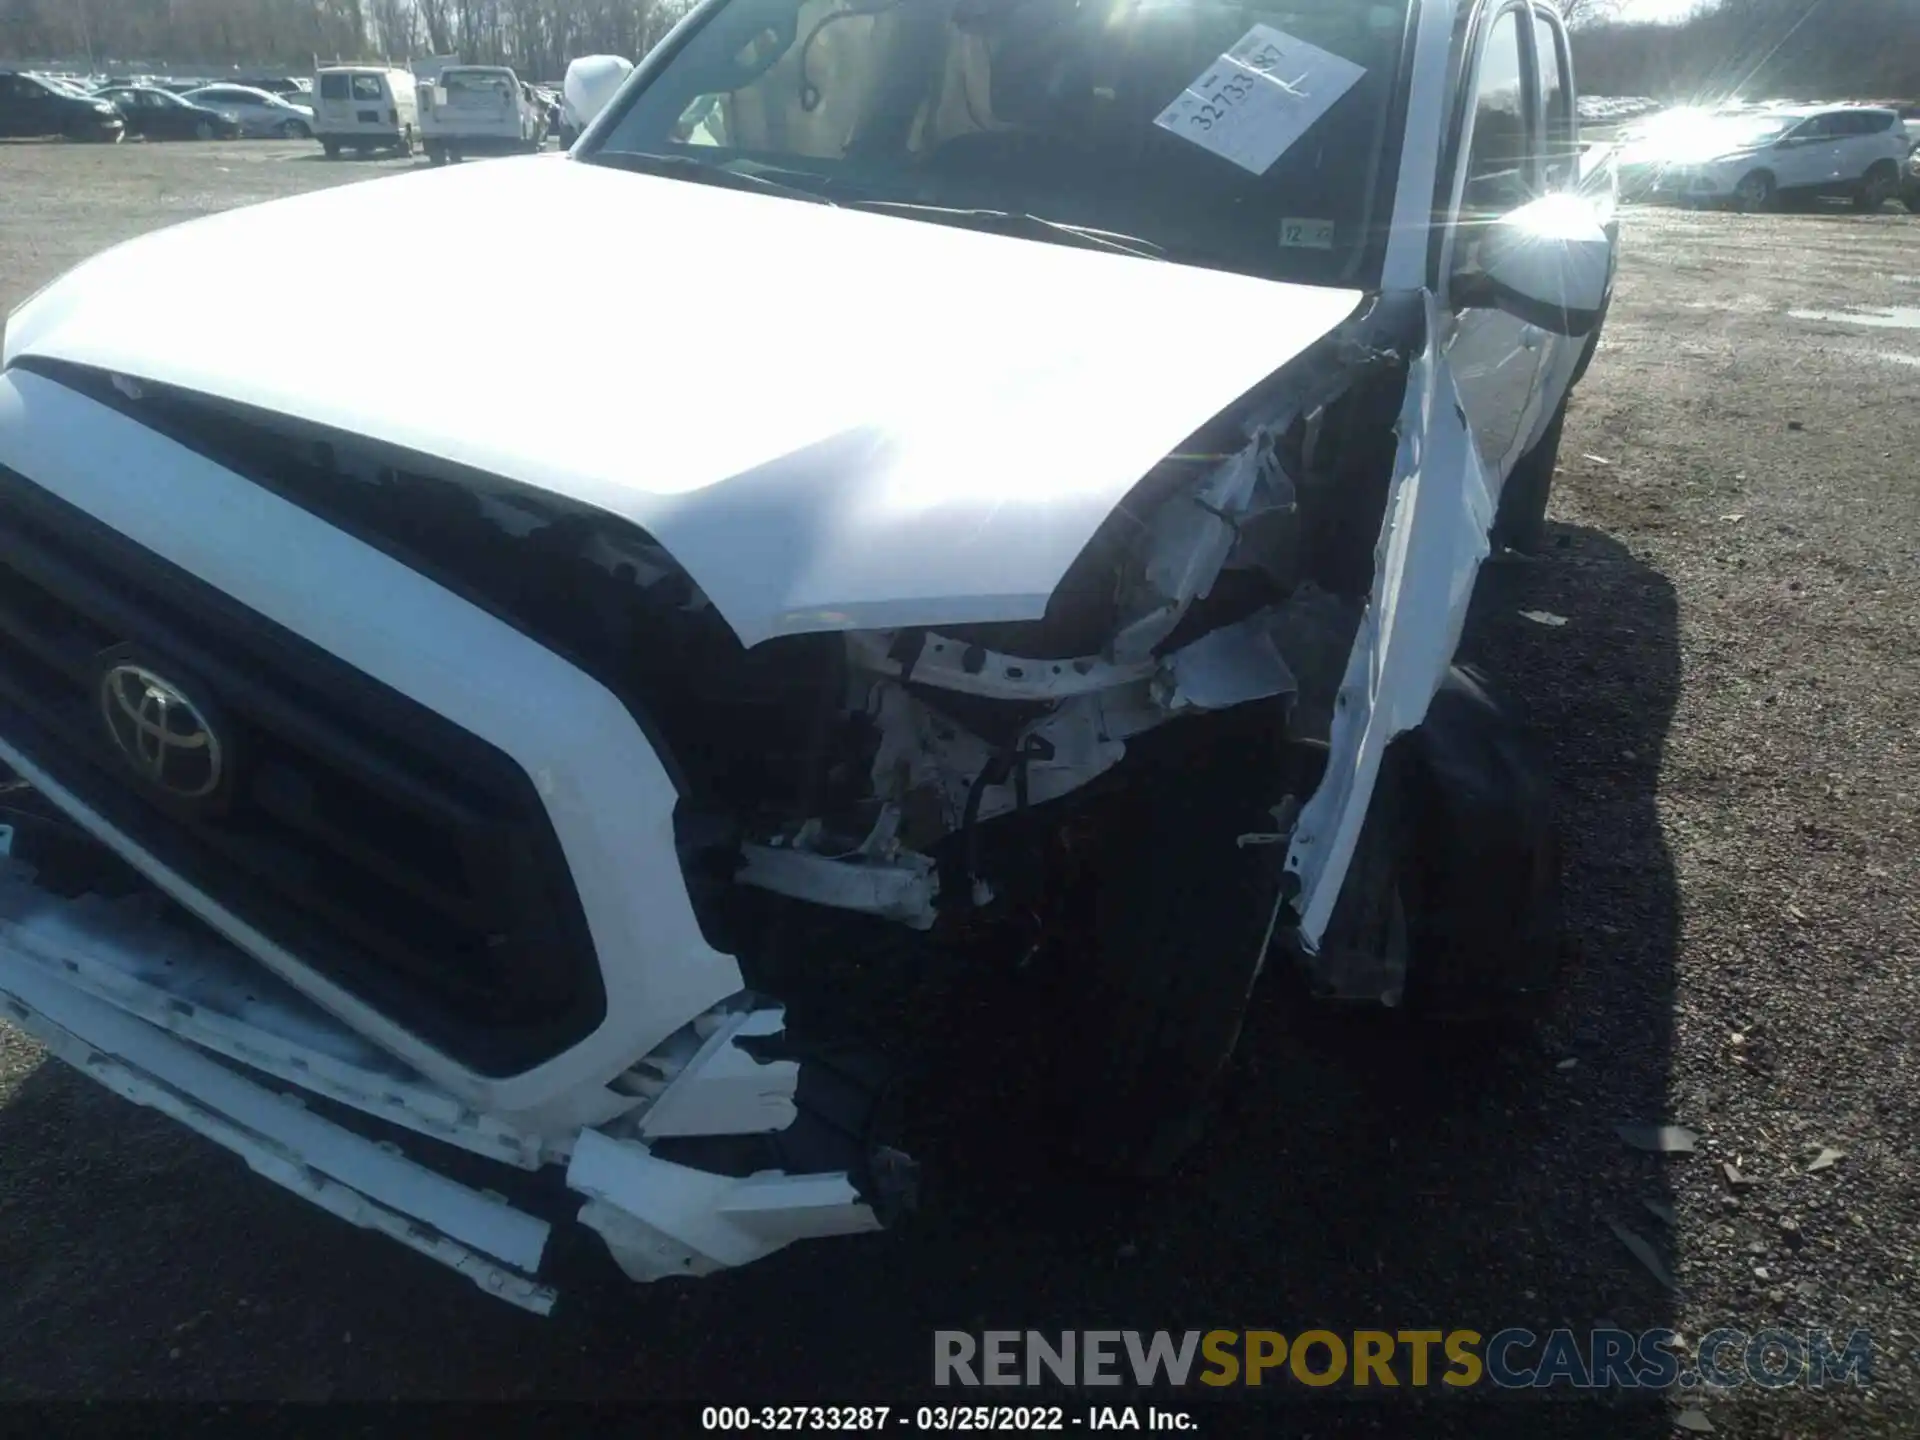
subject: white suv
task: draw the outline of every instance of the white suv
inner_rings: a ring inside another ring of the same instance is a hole
[[[1687,112],[1653,121],[1627,143],[1620,157],[1621,188],[1629,198],[1671,199],[1693,204],[1732,204],[1744,210],[1767,210],[1781,203],[1827,197],[1849,198],[1862,210],[1875,211],[1899,194],[1911,141],[1897,112],[1891,108],[1853,105],[1773,107],[1754,112],[1697,116]]]

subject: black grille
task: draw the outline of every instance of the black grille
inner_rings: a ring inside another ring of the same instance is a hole
[[[241,605],[0,466],[0,731],[31,760],[156,858],[270,939],[463,1063],[491,1076],[521,1072],[583,1038],[604,1018],[605,994],[584,916],[548,815],[524,770],[491,745]],[[102,663],[118,647],[173,678],[189,677],[217,706],[222,734],[237,762],[231,802],[222,808],[182,807],[142,784],[110,737],[97,700]]]

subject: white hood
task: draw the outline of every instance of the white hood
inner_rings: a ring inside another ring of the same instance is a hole
[[[1143,474],[1198,427],[1353,313],[1359,292],[1292,285],[621,172],[545,156],[465,166],[346,186],[208,217],[125,244],[85,263],[40,294],[9,321],[6,361],[47,356],[219,396],[411,448],[597,506],[642,526],[684,566],[745,643],[801,631],[1035,619],[1074,558]]]

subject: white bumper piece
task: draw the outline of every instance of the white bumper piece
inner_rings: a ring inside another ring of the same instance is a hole
[[[0,1012],[66,1062],[129,1101],[161,1111],[238,1156],[256,1173],[360,1227],[377,1230],[457,1271],[491,1294],[535,1313],[548,1314],[557,1295],[537,1277],[551,1227],[496,1195],[457,1183],[432,1167],[433,1144],[413,1145],[419,1158],[308,1108],[300,1091],[523,1171],[552,1171],[569,1159],[565,1184],[588,1199],[578,1218],[604,1236],[620,1268],[637,1281],[699,1274],[751,1262],[797,1240],[880,1229],[880,1222],[845,1174],[722,1176],[665,1161],[652,1154],[645,1140],[669,1135],[762,1133],[791,1124],[800,1066],[790,1061],[759,1062],[732,1041],[780,1031],[780,1010],[742,1008],[706,1017],[634,1070],[635,1108],[611,1123],[560,1137],[522,1133],[500,1118],[481,1115],[352,1034],[330,1016],[190,919],[169,920],[158,897],[64,899],[39,889],[26,866],[0,858]]]

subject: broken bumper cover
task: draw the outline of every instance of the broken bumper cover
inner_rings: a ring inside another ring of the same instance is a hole
[[[740,1008],[697,1026],[682,1061],[649,1067],[657,1091],[621,1119],[560,1138],[522,1134],[498,1118],[478,1114],[366,1044],[208,932],[168,921],[156,897],[63,899],[38,888],[20,863],[0,858],[0,1012],[58,1057],[125,1099],[160,1111],[237,1155],[256,1173],[360,1227],[376,1230],[458,1271],[490,1294],[544,1315],[557,1296],[538,1276],[551,1226],[493,1193],[459,1184],[390,1140],[372,1138],[307,1106],[309,1096],[528,1172],[564,1170],[565,1186],[586,1200],[578,1219],[601,1235],[622,1271],[637,1281],[700,1275],[754,1261],[797,1240],[878,1230],[880,1218],[846,1173],[721,1175],[666,1161],[650,1151],[649,1139],[697,1132],[702,1118],[733,1130],[775,1130],[793,1121],[798,1064],[757,1061],[732,1042],[781,1029],[780,1010]]]

